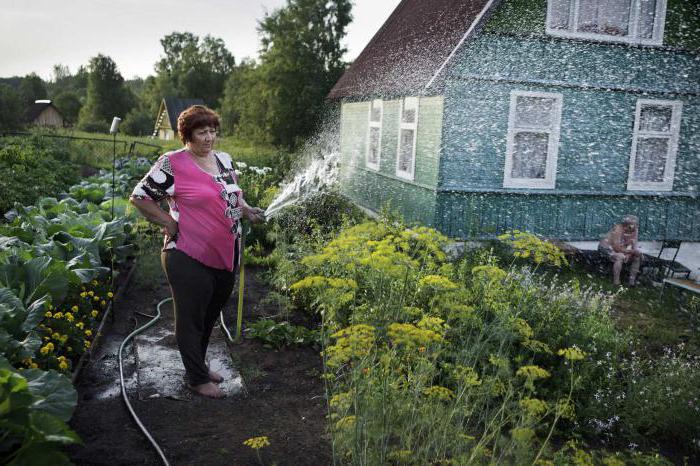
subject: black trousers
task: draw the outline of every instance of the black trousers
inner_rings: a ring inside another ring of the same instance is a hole
[[[211,334],[217,318],[232,292],[235,279],[235,272],[211,268],[190,257],[181,251],[174,249],[161,252],[161,263],[170,286],[174,304],[176,340],[186,372],[187,379],[190,385],[198,385],[210,382],[205,361],[206,352]]]

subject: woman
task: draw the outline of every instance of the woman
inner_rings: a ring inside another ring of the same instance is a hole
[[[244,200],[229,154],[213,151],[220,119],[216,113],[204,106],[194,105],[179,114],[177,129],[185,148],[161,156],[141,182],[135,188],[130,199],[133,205],[151,222],[163,227],[164,245],[161,255],[162,266],[170,286],[174,302],[176,339],[186,372],[189,389],[206,397],[220,398],[225,395],[216,384],[223,381],[222,376],[206,367],[205,357],[210,335],[218,315],[231,294],[240,257],[241,217],[256,222],[264,221],[263,209],[248,206]],[[168,200],[169,212],[164,211],[159,204],[163,200]]]

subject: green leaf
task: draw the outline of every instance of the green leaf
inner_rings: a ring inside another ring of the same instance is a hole
[[[26,318],[21,327],[23,331],[28,332],[34,330],[42,320],[47,307],[51,300],[50,296],[44,295],[39,299],[34,301],[28,306]]]
[[[31,410],[41,411],[49,414],[63,421],[67,422],[71,417],[73,410],[77,403],[77,393],[71,383],[69,378],[55,371],[43,371],[39,369],[28,369],[23,371],[23,375],[27,378],[29,390],[36,400],[31,406]]]
[[[31,447],[24,448],[19,453],[7,466],[36,466],[40,465],[63,466],[67,466],[72,464],[67,456],[59,450],[53,444],[45,442],[39,443],[31,443]]]

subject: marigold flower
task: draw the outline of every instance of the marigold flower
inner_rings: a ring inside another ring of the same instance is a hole
[[[55,319],[59,319],[59,320],[63,318],[63,313],[59,311],[59,312],[54,313],[53,318]]]
[[[92,335],[92,331],[90,330],[85,330],[85,332],[84,332],[87,337],[93,336]]]
[[[82,330],[84,327],[84,323],[81,321],[75,324],[76,329],[77,328]]]
[[[61,336],[60,334],[56,332],[51,335],[51,338],[55,340],[59,340]]]
[[[74,317],[73,314],[69,313],[66,313],[65,315],[65,319],[69,322],[70,322],[74,321]]]
[[[257,437],[250,438],[244,441],[242,444],[256,450],[269,446],[270,444],[269,440],[267,436],[261,436]]]
[[[93,286],[97,286],[98,284],[99,283],[95,280],[92,280],[91,283]]]
[[[84,343],[85,348],[90,348],[91,346],[91,342],[87,340],[85,340]]]
[[[84,291],[80,293],[80,297],[84,298],[88,296],[87,292]]]
[[[76,305],[75,305],[71,307],[71,311],[73,312],[77,312],[79,311],[79,307]]]
[[[100,301],[100,297],[98,296],[94,296],[93,299],[93,301],[97,302]]]
[[[32,364],[31,362],[30,368],[34,369],[38,368],[38,364],[34,362]]]
[[[104,300],[100,301],[101,306],[104,307],[105,307],[107,303],[105,302],[107,301]]]
[[[107,293],[107,297],[110,299],[114,297],[114,295],[111,291]]]
[[[91,315],[94,318],[98,316],[98,311],[96,310],[92,310]]]
[[[47,311],[44,315],[46,316],[44,317],[51,318],[53,314],[51,313],[53,312]]]
[[[60,362],[59,365],[59,369],[64,370],[66,370],[68,368],[68,364],[65,362]]]
[[[87,291],[87,295],[91,297],[94,296],[94,292],[93,291],[89,291],[88,293]]]

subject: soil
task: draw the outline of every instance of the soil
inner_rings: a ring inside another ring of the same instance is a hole
[[[196,396],[186,400],[159,398],[140,400],[134,395],[129,399],[141,420],[159,444],[172,465],[246,465],[263,464],[326,465],[332,462],[330,443],[326,430],[324,388],[320,376],[322,369],[318,350],[306,347],[289,347],[278,350],[266,348],[259,341],[243,339],[242,343],[231,346],[232,358],[243,378],[245,392],[219,401]],[[98,351],[80,376],[78,386],[79,402],[70,424],[83,440],[84,445],[72,447],[67,451],[75,464],[93,465],[162,464],[158,455],[130,417],[121,396],[102,398],[96,396],[96,388],[107,379],[116,381],[118,368]],[[105,342],[123,339],[135,326],[132,311],[153,313],[157,302],[170,294],[163,279],[156,283],[133,283],[121,299],[115,303],[115,318],[105,332]],[[261,269],[247,267],[246,272],[244,322],[273,314],[277,311],[259,303],[270,289],[260,277]],[[262,435],[269,437],[270,445],[260,450],[260,461],[254,451],[241,443],[248,438]],[[162,318],[173,319],[170,312]]]

